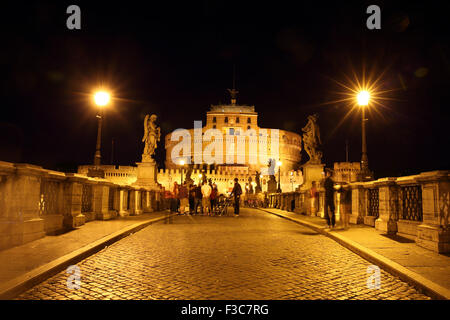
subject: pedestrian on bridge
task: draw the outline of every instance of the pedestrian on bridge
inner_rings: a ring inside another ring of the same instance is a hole
[[[211,193],[210,197],[211,205],[211,212],[214,213],[216,212],[217,202],[218,193],[218,189],[216,184],[213,184]]]
[[[201,188],[202,196],[202,206],[205,214],[210,215],[211,215],[211,206],[210,197],[212,190],[211,186],[205,181],[204,180],[203,185]]]
[[[196,185],[194,184],[190,184],[188,188],[189,196],[189,210],[190,214],[194,214],[195,202]]]
[[[234,211],[235,217],[239,216],[240,197],[242,193],[242,189],[238,181],[239,181],[238,178],[236,178],[234,179],[235,183],[234,187],[230,195],[234,197]]]
[[[184,181],[182,185],[179,186],[179,192],[178,190],[180,201],[180,213],[184,214],[188,214],[189,213],[188,206],[189,206],[188,201],[188,192],[186,182]]]
[[[198,207],[200,207],[200,213],[203,214],[202,199],[202,193],[200,183],[199,184],[195,189],[195,199],[194,197],[195,203],[194,210],[194,214],[198,214]]]
[[[325,194],[324,209],[324,213],[328,226],[330,229],[335,227],[335,216],[334,193],[334,182],[331,177],[332,173],[331,170],[327,169],[326,172],[326,176],[324,184]]]

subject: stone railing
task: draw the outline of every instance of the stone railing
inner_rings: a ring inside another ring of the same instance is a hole
[[[167,204],[162,204],[163,198],[159,191],[153,191],[142,188],[112,183],[103,179],[89,178],[83,175],[46,170],[41,167],[28,164],[17,164],[5,162],[0,162],[0,250],[25,243],[42,237],[48,234],[58,234],[74,228],[77,228],[92,220],[104,220],[131,215],[136,215],[165,208]]]
[[[356,182],[347,185],[351,190],[350,223],[371,225],[381,232],[388,234],[396,234],[414,240],[418,245],[440,253],[450,252],[450,226],[449,222],[450,182],[450,171],[431,171],[417,175],[394,178],[384,178],[368,182]],[[319,195],[317,199],[311,199],[309,190],[269,195],[269,207],[310,215],[324,217],[324,191],[321,187],[317,189]],[[335,192],[336,218],[339,222],[342,208],[339,193]]]

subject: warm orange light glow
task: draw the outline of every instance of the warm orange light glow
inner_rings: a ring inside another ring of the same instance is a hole
[[[332,78],[328,78],[335,83],[338,87],[330,93],[336,95],[332,100],[322,103],[322,105],[331,105],[334,107],[341,105],[346,112],[336,123],[329,133],[329,135],[333,135],[350,116],[358,114],[359,117],[361,109],[370,104],[370,109],[365,110],[375,121],[375,115],[385,120],[385,115],[392,115],[392,108],[386,103],[389,101],[397,101],[393,93],[401,89],[399,86],[387,88],[388,83],[385,82],[385,75],[390,67],[389,65],[382,69],[378,70],[376,63],[371,63],[368,71],[367,66],[364,60],[362,64],[361,72],[356,72],[355,68],[350,64],[348,74],[343,73],[340,80]]]
[[[368,91],[364,90],[357,94],[357,97],[358,105],[363,106],[367,106],[369,102],[370,98],[370,93]]]
[[[180,164],[182,167],[185,163],[185,161],[184,160],[180,160]]]
[[[94,94],[94,99],[95,103],[99,106],[105,106],[109,103],[110,99],[110,94],[107,92],[103,91],[99,91]]]
[[[279,160],[277,163],[277,167],[278,165],[280,167],[282,164],[281,160],[280,162]]]

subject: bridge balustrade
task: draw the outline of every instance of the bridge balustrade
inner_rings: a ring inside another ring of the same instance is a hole
[[[47,234],[58,234],[82,226],[92,220],[106,220],[130,214],[137,214],[154,211],[155,205],[155,191],[129,186],[124,186],[96,178],[89,178],[83,175],[46,170],[41,167],[28,164],[17,164],[0,161],[0,250],[23,244],[43,237]],[[135,201],[128,201],[129,192],[135,196]]]
[[[364,224],[372,226],[378,230],[387,234],[396,234],[414,240],[418,245],[437,252],[450,252],[450,226],[449,219],[450,179],[450,170],[426,172],[417,175],[393,178],[384,178],[367,182],[357,182],[348,184],[350,201],[348,207],[351,224]],[[308,190],[303,190],[299,187],[300,191],[279,194],[275,193],[268,195],[270,208],[277,208],[298,213],[324,217],[324,188],[318,188],[318,197],[315,208]],[[343,207],[340,194],[335,193],[336,217],[339,222]],[[293,199],[295,203],[293,210],[290,204]]]

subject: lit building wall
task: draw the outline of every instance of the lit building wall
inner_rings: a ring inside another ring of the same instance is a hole
[[[258,115],[254,110],[254,106],[219,105],[211,107],[211,111],[207,112],[206,119],[206,124],[201,128],[202,138],[195,136],[195,129],[187,129],[191,138],[191,148],[190,153],[194,162],[200,166],[207,161],[202,156],[205,150],[212,142],[203,140],[204,135],[207,130],[212,129],[218,129],[223,136],[215,141],[221,142],[223,155],[219,156],[224,165],[227,161],[227,141],[231,144],[234,140],[234,149],[229,150],[228,154],[233,153],[233,164],[245,165],[249,168],[250,172],[261,171],[261,167],[267,167],[268,159],[272,158],[273,152],[272,148],[277,147],[272,145],[272,140],[275,136],[275,129],[270,129],[260,128],[257,123]],[[278,130],[278,157],[275,161],[282,161],[282,171],[287,171],[294,170],[301,159],[301,136],[295,133],[283,130]],[[172,160],[172,149],[181,141],[172,141],[172,133],[165,136],[166,159],[165,164],[166,168],[175,168],[180,167],[179,162],[183,157],[183,154],[175,154]],[[201,143],[201,153],[194,146],[195,143]],[[239,140],[244,144],[244,148],[238,148]],[[196,163],[195,159],[201,159],[202,163]],[[213,157],[220,154],[213,153]],[[259,155],[265,155],[263,158]]]

